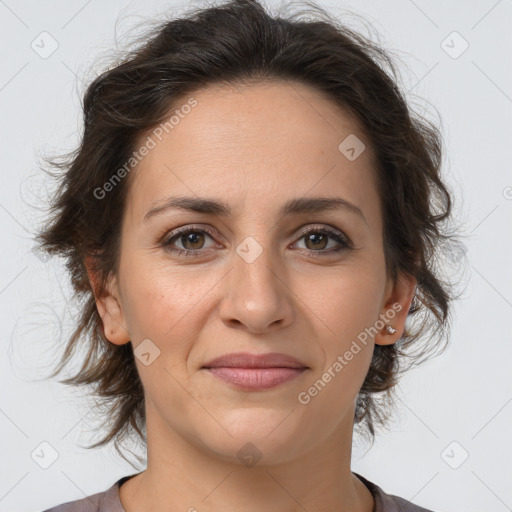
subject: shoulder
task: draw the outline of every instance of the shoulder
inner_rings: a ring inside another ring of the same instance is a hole
[[[127,477],[123,477],[115,482],[111,487],[104,491],[72,501],[66,502],[45,510],[42,512],[125,512],[122,507],[119,500],[119,494],[118,490],[119,486]]]
[[[386,493],[383,489],[373,482],[370,481],[357,473],[353,472],[366,486],[370,491],[374,497],[375,505],[373,512],[436,512],[429,509],[424,508],[398,496]]]

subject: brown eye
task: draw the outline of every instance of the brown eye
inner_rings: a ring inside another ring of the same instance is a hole
[[[350,242],[343,234],[343,233],[325,226],[324,228],[309,229],[308,231],[304,231],[300,239],[305,241],[305,249],[313,253],[318,253],[318,255],[327,255],[345,250],[350,248]],[[336,242],[334,246],[328,247],[330,239]]]
[[[313,250],[316,249],[325,249],[328,242],[328,236],[324,234],[315,232],[307,235],[304,237],[306,241],[306,247]]]
[[[215,244],[209,246],[205,246],[205,241],[207,237],[213,240],[213,234],[205,228],[186,227],[172,232],[168,238],[161,244],[166,250],[178,256],[192,257],[201,255],[204,249],[214,248]],[[299,240],[305,240],[305,249],[315,256],[326,256],[346,250],[351,247],[350,240],[341,232],[327,226],[326,227],[306,230],[302,230],[302,235]],[[336,243],[329,247],[331,240]]]
[[[205,229],[191,228],[186,228],[173,232],[169,238],[161,244],[168,250],[179,255],[194,256],[199,254],[202,249],[207,249],[213,246],[205,247],[205,241],[206,237],[211,238],[213,237]]]
[[[189,250],[193,250],[200,249],[204,243],[204,234],[193,231],[195,232],[190,232],[184,235],[179,235],[179,239],[182,243],[185,249]]]

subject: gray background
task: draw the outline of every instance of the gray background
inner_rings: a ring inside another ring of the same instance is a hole
[[[381,433],[369,451],[355,443],[352,469],[390,492],[437,511],[512,511],[512,448],[510,440],[512,409],[510,318],[512,305],[511,238],[512,200],[511,146],[512,76],[510,64],[512,1],[405,1],[383,2],[366,0],[357,2],[326,2],[320,4],[365,33],[364,25],[344,13],[346,9],[362,15],[378,32],[384,45],[400,58],[403,84],[410,102],[428,117],[440,113],[445,144],[445,171],[456,198],[456,213],[465,226],[468,266],[463,297],[455,304],[451,346],[444,354],[411,372],[399,385],[398,413],[389,432]],[[134,1],[0,1],[0,79],[1,139],[0,235],[2,239],[2,257],[0,261],[0,309],[2,332],[0,423],[0,511],[36,511],[107,489],[119,477],[136,472],[109,448],[88,451],[80,446],[93,442],[95,435],[91,406],[80,392],[44,378],[58,357],[53,344],[64,341],[73,323],[74,309],[69,305],[70,289],[61,261],[45,261],[32,251],[32,238],[50,187],[38,168],[38,157],[43,154],[57,154],[74,149],[81,124],[80,95],[93,74],[98,55],[116,47],[114,28],[121,43],[130,26],[180,4],[154,0]],[[39,466],[52,454],[45,441],[57,452],[57,459],[46,469]],[[55,44],[59,47],[50,55],[45,55]],[[278,3],[268,0],[270,8]]]

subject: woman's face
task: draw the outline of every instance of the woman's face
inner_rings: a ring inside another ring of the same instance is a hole
[[[370,144],[357,121],[306,85],[278,81],[241,87],[212,86],[193,95],[198,104],[184,113],[171,129],[149,133],[156,143],[132,173],[122,230],[119,269],[111,282],[111,295],[105,295],[98,304],[108,340],[116,344],[132,342],[146,398],[148,439],[181,439],[223,459],[243,462],[242,455],[253,450],[269,464],[292,459],[324,444],[351,435],[356,397],[368,371],[375,343],[388,344],[399,340],[415,284],[411,279],[393,287],[386,279],[382,234],[383,222]],[[281,353],[299,360],[301,369],[247,370],[204,368],[214,358],[240,352],[254,354]],[[179,197],[197,203],[206,200],[224,205],[226,209],[166,207],[166,202]],[[382,318],[398,330],[394,335],[384,334]],[[327,209],[319,198],[341,200]],[[176,236],[176,229],[190,228],[189,233]],[[140,145],[148,142],[146,133]]]

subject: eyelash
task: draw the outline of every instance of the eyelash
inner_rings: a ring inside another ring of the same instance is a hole
[[[334,249],[314,251],[310,250],[314,257],[322,257],[343,251],[351,248],[351,244],[348,239],[339,231],[327,226],[320,228],[311,228],[306,231],[302,231],[298,240],[302,239],[308,235],[313,234],[321,234],[328,235],[341,245]],[[171,243],[175,240],[185,235],[192,233],[205,233],[214,239],[214,233],[209,228],[196,228],[188,226],[171,232],[169,237],[164,240],[161,245],[167,250],[178,256],[191,257],[196,257],[200,255],[201,248],[197,250],[179,249],[172,247]]]

